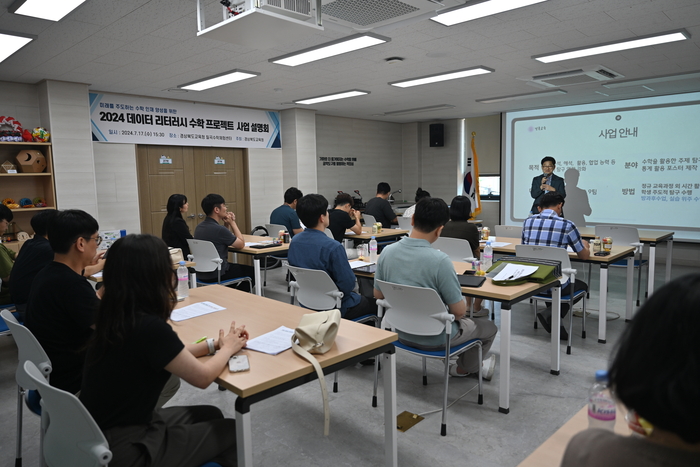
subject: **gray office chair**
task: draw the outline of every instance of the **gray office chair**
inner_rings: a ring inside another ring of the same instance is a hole
[[[457,356],[474,347],[478,348],[479,361],[482,361],[482,342],[477,338],[456,346],[450,346],[450,332],[455,316],[447,312],[446,307],[439,295],[434,289],[419,287],[408,286],[382,281],[377,281],[385,298],[377,301],[380,308],[386,310],[382,324],[382,328],[390,327],[394,330],[422,336],[436,336],[445,332],[445,350],[433,351],[422,350],[405,344],[400,341],[394,342],[395,347],[423,358],[423,384],[427,386],[427,358],[440,359],[444,364],[444,383],[442,413],[441,435],[446,437],[447,413],[447,403],[449,379],[449,370],[450,358]],[[482,366],[480,364],[478,379],[478,404],[483,404]]]
[[[377,222],[375,217],[371,215],[363,213],[362,214],[362,218],[364,221],[364,225],[367,226],[371,226],[375,224]]]
[[[266,227],[269,236],[274,238],[279,236],[279,232],[283,230],[289,234],[288,230],[285,225],[277,224],[265,224],[265,229]],[[278,255],[271,255],[267,257],[273,258],[281,262],[287,259],[287,255],[285,251],[285,253]],[[263,286],[266,286],[267,268],[264,272],[263,282]],[[289,273],[287,270],[286,277],[287,282],[289,282]]]
[[[447,237],[440,237],[432,244],[432,248],[446,253],[452,261],[457,261],[461,262],[467,259],[473,258],[473,252],[470,244],[467,240]]]
[[[291,303],[316,311],[323,311],[341,308],[343,294],[325,271],[308,269],[296,267],[290,265],[289,269],[295,280],[290,282]],[[380,317],[373,315],[365,315],[351,320],[358,323],[373,322],[375,327],[379,326]],[[377,395],[379,359],[375,357],[375,375],[372,406],[377,407]],[[334,378],[333,392],[338,392],[338,372],[336,372]]]
[[[642,260],[643,244],[640,240],[637,227],[618,225],[603,225],[595,227],[595,235],[601,238],[610,237],[613,239],[613,245],[635,246],[635,252],[634,267],[637,271],[638,275],[637,296],[637,306],[640,306],[640,297],[642,269],[645,265],[648,267],[648,261]],[[626,260],[621,260],[610,264],[611,267],[626,267]],[[647,297],[649,291],[645,291],[645,297]],[[647,275],[649,270],[647,267]]]
[[[190,239],[187,240],[195,265],[195,270],[197,273],[204,272],[204,273],[217,271],[217,284],[228,286],[248,282],[250,292],[253,293],[252,279],[247,276],[221,281],[221,266],[223,262],[212,242],[202,240]],[[213,285],[209,282],[204,282],[197,280],[197,285]]]
[[[398,222],[399,228],[403,230],[408,230],[410,234],[410,231],[411,233],[413,227],[411,224],[412,218],[399,217],[397,218]]]
[[[519,238],[523,237],[522,236],[522,230],[523,230],[522,226],[502,225],[495,225],[495,237]]]

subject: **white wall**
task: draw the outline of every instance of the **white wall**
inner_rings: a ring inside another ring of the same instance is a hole
[[[275,149],[248,149],[249,173],[251,228],[269,223],[269,216],[272,210],[283,204],[284,191],[288,188],[283,185],[283,150]]]
[[[140,233],[140,222],[139,199],[137,179],[136,146],[132,144],[122,144],[93,142],[97,203],[99,214],[99,224],[101,230],[119,230],[124,229],[129,233]]]

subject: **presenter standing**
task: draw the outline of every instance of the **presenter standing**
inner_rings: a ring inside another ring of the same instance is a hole
[[[550,156],[546,156],[541,160],[541,165],[543,173],[534,177],[531,185],[530,193],[534,201],[531,210],[531,214],[538,214],[538,207],[541,197],[548,192],[555,192],[561,194],[565,199],[566,195],[565,188],[564,179],[558,176],[553,173],[556,167],[556,162],[554,158]]]

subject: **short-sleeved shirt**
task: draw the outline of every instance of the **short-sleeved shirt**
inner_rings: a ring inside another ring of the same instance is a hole
[[[123,342],[109,346],[103,356],[97,356],[93,347],[88,350],[80,399],[102,430],[120,426],[141,425],[149,423],[161,392],[170,375],[164,368],[182,351],[184,345],[167,322],[155,316],[143,313],[136,313],[136,322],[133,328],[127,331]]]
[[[342,242],[344,237],[345,231],[350,228],[355,226],[356,222],[352,220],[348,213],[339,209],[333,209],[329,211],[329,228],[337,241]]]
[[[193,239],[186,221],[182,217],[176,216],[166,216],[162,226],[162,239],[169,247],[181,249],[185,259],[190,253],[190,249],[186,239]]]
[[[33,333],[48,355],[52,364],[52,372],[50,378],[51,385],[72,393],[77,393],[80,389],[85,355],[84,348],[87,341],[92,334],[92,327],[100,301],[88,280],[63,263],[53,261],[37,274],[32,285],[26,312],[25,326]]]
[[[221,266],[221,273],[222,277],[227,272],[229,267],[228,258],[228,247],[236,241],[237,237],[226,227],[221,225],[211,217],[208,217],[196,227],[194,235],[195,239],[208,241],[212,242],[223,262]],[[219,275],[215,269],[212,273],[197,273],[198,277],[204,280],[216,280]]]
[[[570,220],[559,217],[556,212],[550,209],[546,209],[539,214],[531,216],[524,221],[521,240],[523,244],[528,245],[547,246],[563,248],[569,246],[577,253],[583,250],[585,247],[582,242],[580,233],[574,224]]]
[[[294,229],[300,229],[301,225],[296,211],[288,205],[284,204],[273,210],[270,216],[270,223],[273,224],[284,225],[292,238],[294,235]],[[272,236],[276,236],[276,233],[269,232],[268,234]]]
[[[449,305],[454,304],[462,300],[461,288],[451,260],[446,254],[433,248],[428,240],[404,237],[400,241],[385,247],[379,258],[378,265],[375,275],[374,289],[381,290],[376,281],[380,280],[405,285],[436,289],[444,304]],[[419,336],[398,331],[399,336],[402,340],[425,346],[442,346],[445,342],[444,332],[438,336]],[[459,324],[455,321],[452,325],[451,338],[459,331]]]
[[[341,244],[327,236],[324,232],[314,229],[306,229],[292,239],[288,254],[288,260],[290,265],[309,269],[326,271],[340,291],[344,293],[341,304],[341,315],[345,315],[348,309],[358,305],[361,299],[360,295],[354,292],[355,282],[355,276],[349,264],[345,250]]]
[[[0,244],[0,278],[10,276],[13,268],[14,261],[16,254],[13,250],[8,249],[5,245]],[[10,286],[9,281],[2,281],[2,285],[0,288],[0,304],[7,304],[11,303],[10,290]]]
[[[376,197],[369,200],[366,204],[364,213],[375,217],[376,221],[382,223],[383,228],[391,228],[391,222],[396,216],[389,202],[382,198]]]
[[[53,261],[54,253],[47,238],[38,235],[24,243],[17,257],[11,272],[11,293],[12,301],[17,305],[22,305],[28,302],[31,286],[34,279],[40,270]]]
[[[472,252],[479,251],[479,235],[478,228],[473,224],[466,221],[449,221],[445,226],[441,234],[442,237],[454,238],[467,240],[469,242]]]

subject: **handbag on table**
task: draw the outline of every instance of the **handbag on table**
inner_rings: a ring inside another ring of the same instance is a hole
[[[174,264],[179,264],[180,261],[185,261],[182,251],[180,248],[176,248],[168,247],[169,250],[171,258],[171,262]]]
[[[330,418],[327,389],[324,375],[320,365],[312,354],[324,354],[332,348],[337,334],[341,319],[341,314],[338,309],[316,312],[304,315],[291,338],[293,351],[311,363],[316,371],[321,387],[324,410],[324,436],[328,436],[329,432]]]

